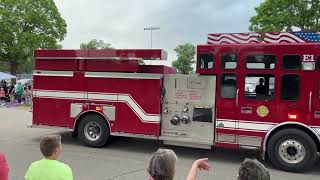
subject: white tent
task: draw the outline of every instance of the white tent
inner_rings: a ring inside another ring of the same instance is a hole
[[[16,77],[16,76],[9,74],[1,72],[0,73],[0,80],[1,80],[15,79]]]

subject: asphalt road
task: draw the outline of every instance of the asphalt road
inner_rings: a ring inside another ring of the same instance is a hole
[[[178,160],[176,170],[176,179],[180,180],[184,180],[193,161],[198,158],[208,157],[213,169],[209,172],[200,172],[198,176],[199,180],[228,179],[236,179],[239,166],[245,157],[258,158],[257,153],[241,150],[215,149],[214,151],[180,147],[168,146],[164,146],[160,143],[152,140],[148,140],[131,138],[114,138],[106,147],[98,149],[85,147],[80,144],[79,140],[71,137],[70,133],[61,131],[57,131],[42,129],[33,129],[27,128],[27,123],[31,120],[32,114],[25,108],[0,108],[0,151],[4,152],[8,161],[10,168],[10,180],[18,180],[23,179],[25,173],[30,163],[41,158],[39,147],[39,140],[41,136],[49,134],[61,134],[64,148],[64,153],[60,160],[72,166],[74,179],[79,180],[139,180],[148,179],[146,169],[150,155],[160,147],[172,148],[178,156]],[[302,174],[289,173],[274,169],[269,163],[265,163],[269,169],[273,180],[300,180],[302,179],[315,180],[320,178],[320,160],[318,160],[317,165],[309,172]]]

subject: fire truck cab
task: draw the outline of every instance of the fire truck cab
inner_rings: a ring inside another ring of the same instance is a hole
[[[33,119],[31,127],[69,129],[86,145],[92,147],[100,147],[106,144],[111,136],[119,136],[145,138],[160,140],[165,144],[208,149],[214,147],[257,149],[263,158],[269,158],[276,167],[289,171],[297,172],[307,170],[315,163],[320,147],[320,96],[319,92],[320,82],[320,42],[300,42],[298,37],[286,33],[266,34],[249,33],[247,34],[235,33],[233,34],[209,34],[207,44],[197,46],[196,75],[185,75],[177,74],[174,68],[156,65],[140,65],[139,61],[146,59],[157,60],[166,59],[166,52],[157,49],[141,50],[132,49],[128,50],[119,49],[103,50],[35,50],[35,57],[33,104]],[[277,42],[268,42],[268,36],[288,36]],[[290,36],[298,42],[290,42]],[[241,42],[233,41],[240,38]],[[244,40],[245,35],[250,38]]]

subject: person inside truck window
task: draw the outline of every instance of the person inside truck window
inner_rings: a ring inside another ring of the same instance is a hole
[[[259,84],[255,87],[255,91],[257,95],[267,95],[268,93],[268,91],[265,85],[264,84],[264,79],[262,78],[259,79]]]

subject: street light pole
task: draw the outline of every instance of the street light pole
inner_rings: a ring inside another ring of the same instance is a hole
[[[152,31],[161,29],[158,27],[151,27],[153,26],[144,28],[145,31],[150,31],[151,33],[151,50],[152,48]]]

